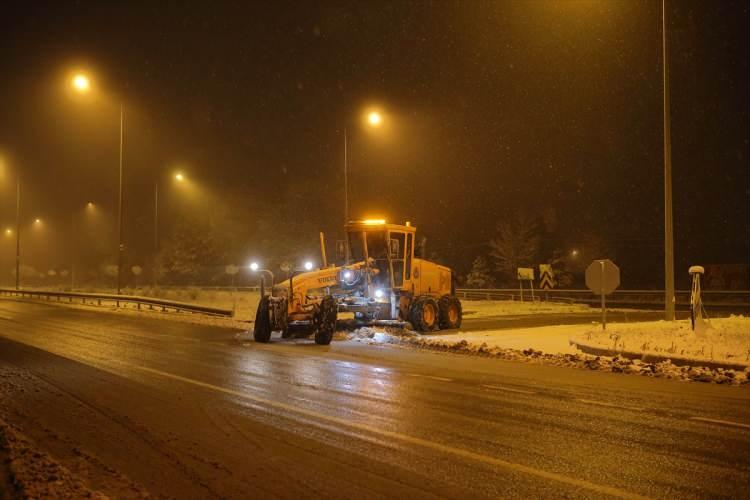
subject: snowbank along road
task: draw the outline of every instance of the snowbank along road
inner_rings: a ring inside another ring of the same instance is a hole
[[[91,488],[118,497],[138,496],[143,492],[184,498],[227,497],[515,497],[572,496],[621,498],[744,496],[750,486],[750,391],[742,388],[691,384],[343,342],[321,347],[308,342],[252,343],[246,332],[31,303],[0,301],[0,416],[75,473]]]

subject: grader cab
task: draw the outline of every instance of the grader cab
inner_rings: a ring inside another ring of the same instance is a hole
[[[346,232],[345,258],[343,265],[328,267],[295,275],[285,282],[273,287],[271,295],[262,297],[256,314],[254,337],[258,342],[268,342],[273,331],[281,331],[283,338],[300,333],[307,335],[314,333],[316,343],[326,345],[330,343],[335,332],[339,313],[352,313],[357,324],[403,325],[408,322],[419,332],[458,328],[462,320],[461,303],[455,295],[453,275],[451,269],[426,260],[416,254],[416,228],[408,223],[404,225],[389,224],[382,220],[367,220],[347,223]]]

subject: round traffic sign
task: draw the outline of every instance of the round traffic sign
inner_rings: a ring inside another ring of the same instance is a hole
[[[586,284],[589,289],[596,294],[601,295],[608,295],[618,288],[620,284],[620,271],[618,266],[608,259],[594,260],[587,268],[585,272]]]

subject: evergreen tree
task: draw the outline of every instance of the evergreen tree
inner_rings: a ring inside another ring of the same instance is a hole
[[[215,230],[210,221],[187,221],[183,219],[176,224],[170,236],[165,242],[160,253],[160,274],[166,277],[168,281],[183,284],[208,282],[214,279],[218,273],[217,269],[224,270],[223,252]]]
[[[472,267],[465,280],[465,285],[470,288],[494,288],[495,284],[495,280],[491,273],[489,265],[486,259],[479,255],[474,261]]]
[[[519,210],[513,217],[498,223],[496,237],[489,242],[490,250],[490,256],[494,262],[496,271],[500,273],[506,283],[515,281],[518,267],[530,267],[534,265],[539,253],[541,241],[539,233],[539,226],[537,221],[524,212]]]

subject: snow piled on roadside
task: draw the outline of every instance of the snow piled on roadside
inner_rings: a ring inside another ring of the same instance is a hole
[[[552,326],[517,328],[509,328],[497,330],[465,331],[445,334],[422,335],[421,339],[430,340],[441,340],[445,342],[456,342],[465,341],[471,345],[479,345],[484,344],[490,347],[496,347],[520,350],[531,348],[548,353],[561,354],[578,352],[576,348],[570,344],[570,337],[580,332],[582,325],[554,325]]]
[[[473,300],[461,299],[463,311],[465,317],[478,318],[513,315],[550,314],[563,314],[590,313],[592,309],[588,305],[582,304],[569,304],[549,302],[530,302],[491,300]]]
[[[106,495],[90,489],[68,469],[55,460],[48,454],[38,449],[13,426],[0,419],[0,448],[8,458],[7,467],[10,473],[9,480],[23,498],[90,498],[107,499]]]
[[[734,316],[727,318],[719,318],[710,320],[711,328],[702,333],[692,332],[689,319],[671,322],[659,321],[609,324],[606,331],[602,331],[600,327],[589,327],[571,338],[572,342],[611,350],[615,352],[625,352],[647,354],[677,359],[734,363],[750,363],[750,317]]]
[[[520,349],[491,345],[486,342],[478,343],[469,342],[466,338],[460,339],[436,336],[423,336],[408,330],[391,329],[387,330],[366,327],[353,331],[349,338],[358,342],[374,343],[386,343],[398,346],[430,350],[440,352],[479,356],[497,359],[610,372],[687,381],[710,382],[719,384],[740,385],[746,384],[750,375],[750,368],[743,371],[717,368],[678,366],[668,360],[656,363],[649,363],[620,356],[597,356],[580,353],[547,353],[535,348]]]

